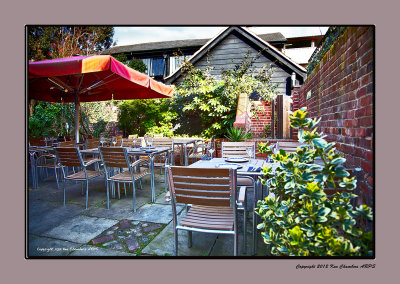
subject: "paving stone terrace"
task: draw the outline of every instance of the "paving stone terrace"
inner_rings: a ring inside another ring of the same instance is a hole
[[[142,183],[142,189],[137,189],[136,193],[137,211],[133,213],[132,204],[132,189],[127,187],[126,194],[122,185],[120,198],[110,198],[110,210],[106,206],[106,190],[104,178],[100,177],[89,183],[89,190],[88,209],[85,209],[85,197],[82,193],[81,183],[71,182],[66,182],[66,207],[62,204],[63,197],[62,184],[58,190],[54,175],[42,176],[39,180],[39,188],[33,189],[28,183],[27,196],[27,257],[140,257],[151,256],[162,257],[174,255],[174,244],[172,214],[171,205],[165,201],[164,174],[157,170],[156,177],[156,202],[151,204],[150,177],[145,177]],[[189,249],[187,245],[187,232],[179,231],[178,243],[179,251],[179,256],[194,257],[233,257],[233,235],[211,234],[193,232],[193,245]],[[252,218],[248,217],[247,238],[247,244],[245,248],[243,241],[242,215],[239,215],[239,257],[252,257]],[[266,256],[266,247],[258,235],[256,256]],[[178,206],[179,218],[186,212],[183,206]]]

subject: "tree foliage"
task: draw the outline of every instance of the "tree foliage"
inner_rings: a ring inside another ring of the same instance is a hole
[[[121,101],[118,105],[119,110],[118,121],[118,127],[127,134],[137,134],[140,136],[150,132],[155,134],[162,133],[166,136],[172,136],[172,127],[173,129],[172,121],[176,116],[176,112],[171,111],[169,99],[151,99],[147,100],[131,100]]]
[[[221,75],[221,79],[217,79],[211,76],[211,71],[210,62],[205,70],[197,69],[185,58],[182,68],[184,78],[181,84],[175,87],[175,103],[178,107],[178,112],[180,116],[180,120],[185,120],[186,115],[196,116],[200,117],[202,134],[207,137],[214,135],[223,137],[232,125],[235,119],[239,94],[244,93],[249,95],[256,91],[263,99],[268,100],[276,95],[277,84],[273,83],[271,79],[273,72],[269,65],[265,65],[259,72],[255,72],[253,64],[259,56],[250,57],[250,50],[245,56],[241,63],[236,65],[233,70],[224,70]]]
[[[99,52],[110,47],[113,42],[114,28],[109,26],[28,26],[27,30],[28,38],[28,61],[35,61],[58,58],[70,57],[76,54],[87,55],[99,54]]]

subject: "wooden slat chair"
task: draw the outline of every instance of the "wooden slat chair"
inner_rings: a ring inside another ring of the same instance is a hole
[[[122,138],[122,142],[121,146],[124,147],[132,147],[133,145],[132,139],[126,138]]]
[[[211,233],[230,234],[234,235],[234,255],[238,255],[238,238],[236,198],[236,170],[230,169],[217,169],[213,168],[207,169],[172,166],[167,168],[168,181],[171,194],[171,201],[173,213],[174,235],[175,247],[174,252],[177,257],[178,253],[178,230],[188,230],[188,246],[192,247],[192,231]],[[190,205],[186,214],[178,224],[176,205],[178,203]]]
[[[297,147],[304,145],[306,145],[296,141],[279,141],[275,144],[275,148],[278,152],[280,149],[285,150],[286,153],[296,152],[297,151]]]
[[[57,171],[61,169],[61,165],[58,163],[57,162],[57,158],[55,154],[49,153],[40,154],[36,161],[36,167],[39,169],[45,170],[47,174],[47,169],[54,169],[55,176],[57,185],[57,188],[59,188],[59,180]]]
[[[224,158],[238,157],[255,159],[256,155],[255,148],[255,142],[222,142],[221,145],[221,157]],[[253,154],[250,157],[247,153],[248,148],[252,149]]]
[[[62,170],[63,176],[63,200],[64,207],[66,202],[65,185],[65,181],[69,180],[86,182],[86,201],[85,206],[87,210],[88,204],[88,192],[89,188],[88,186],[89,180],[93,179],[104,174],[104,171],[96,171],[86,169],[94,162],[85,163],[78,148],[74,147],[56,147],[55,150],[58,162],[59,162]],[[82,169],[74,174],[69,174],[66,167],[77,167]]]
[[[85,148],[88,149],[97,149],[99,147],[100,143],[100,138],[90,138],[92,139],[87,139],[85,142]]]
[[[256,159],[256,153],[255,142],[221,142],[221,158],[241,158]],[[255,189],[255,181],[253,177],[249,176],[239,176],[237,179],[237,186],[240,187],[244,186],[250,188]],[[246,241],[247,217],[247,191],[245,191],[244,201],[239,208],[239,209],[243,210],[244,233],[244,237]],[[250,157],[247,151],[249,148],[252,150],[252,154]]]
[[[84,157],[83,155],[83,160],[85,164],[94,164],[94,167],[95,165],[97,171],[99,171],[99,167],[98,163],[101,161],[98,157],[90,156],[85,155]],[[63,142],[59,142],[59,147],[64,148],[68,147],[73,148],[75,148],[75,141],[67,141]],[[97,146],[96,149],[98,146],[97,144]],[[89,149],[91,148],[86,148]],[[74,170],[75,172],[75,167]]]
[[[149,166],[147,161],[142,160],[138,160],[133,163],[131,163],[130,159],[127,153],[127,149],[123,147],[99,147],[100,156],[104,166],[105,170],[107,185],[107,208],[109,208],[109,186],[110,182],[113,188],[116,183],[132,184],[133,190],[133,211],[136,212],[136,192],[135,181],[142,179],[145,176],[150,174],[148,168]],[[135,171],[136,167],[141,165],[145,164],[147,168],[143,168],[139,167],[140,171]],[[114,169],[123,169],[125,168],[129,169],[125,171],[117,171]]]
[[[42,138],[29,138],[29,146],[46,146],[46,142],[44,137],[40,137]]]
[[[155,159],[154,167],[160,169],[160,173],[162,173],[162,169],[164,169],[165,179],[165,189],[166,193],[168,191],[168,187],[167,176],[165,170],[167,165],[172,165],[174,160],[174,142],[173,138],[163,137],[157,137],[153,139],[153,144],[151,144],[155,147],[169,147],[170,149],[167,154],[158,156],[156,160]]]
[[[214,149],[214,153],[215,151],[215,136],[212,136],[210,140],[206,143],[196,143],[194,147],[188,152],[188,157],[189,161],[191,159],[196,161],[205,157],[210,149]]]

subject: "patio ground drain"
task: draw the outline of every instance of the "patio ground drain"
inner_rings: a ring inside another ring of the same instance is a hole
[[[112,249],[131,253],[136,255],[140,255],[143,248],[147,246],[147,244],[165,228],[165,224],[137,221],[123,220],[105,231],[94,239],[90,240],[88,244],[104,248]]]

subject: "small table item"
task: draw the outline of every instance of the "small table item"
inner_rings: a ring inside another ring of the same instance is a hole
[[[238,157],[232,157],[225,159],[226,162],[239,163],[244,163],[250,161],[246,158]]]

